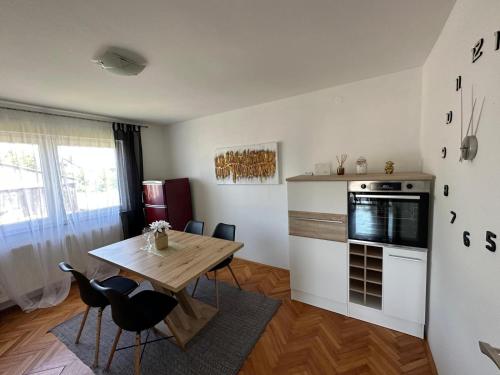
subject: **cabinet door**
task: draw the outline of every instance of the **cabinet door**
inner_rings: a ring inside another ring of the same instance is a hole
[[[408,250],[389,247],[385,247],[383,258],[383,310],[385,314],[405,320],[421,324],[425,324],[426,282],[427,255],[426,252]]]
[[[149,207],[147,206],[144,208],[147,225],[155,221],[161,220],[165,220],[168,221],[167,207]]]
[[[315,181],[313,182],[290,182],[287,184],[288,196],[288,210],[295,211],[318,212],[336,214],[347,214],[347,181]]]
[[[343,303],[347,303],[347,244],[339,242],[317,239],[292,236],[289,236],[290,250],[291,289],[308,293],[320,297]]]

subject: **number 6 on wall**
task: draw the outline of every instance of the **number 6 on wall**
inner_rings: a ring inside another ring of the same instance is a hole
[[[463,242],[466,247],[470,247],[470,240],[469,235],[470,237],[470,232],[466,231],[464,231],[463,234]]]

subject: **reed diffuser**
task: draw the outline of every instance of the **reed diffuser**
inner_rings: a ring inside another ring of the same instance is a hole
[[[340,159],[338,155],[336,157],[338,163],[337,174],[338,175],[344,175],[345,170],[344,169],[344,164],[347,158],[347,154],[341,154],[340,157]]]

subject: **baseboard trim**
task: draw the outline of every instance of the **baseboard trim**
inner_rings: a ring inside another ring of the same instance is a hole
[[[275,269],[284,271],[289,272],[289,269],[278,267],[272,265],[266,264],[259,262],[251,260],[248,260],[248,259],[235,256],[234,259],[238,259],[236,260],[255,264],[261,266],[270,267]]]
[[[348,309],[350,310],[348,316],[365,321],[391,329],[423,339],[424,337],[424,324],[416,323],[385,315],[382,311],[353,303],[349,303]]]
[[[431,351],[429,343],[427,339],[424,339],[425,343],[424,344],[426,352],[430,360],[431,374],[434,375],[438,375],[438,373],[436,365]]]
[[[295,300],[317,307],[330,311],[344,315],[347,315],[348,309],[347,303],[344,303],[317,296],[309,293],[297,290],[291,290],[291,299]]]

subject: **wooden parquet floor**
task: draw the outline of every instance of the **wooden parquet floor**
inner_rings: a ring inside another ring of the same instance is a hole
[[[240,371],[240,375],[267,374],[285,374],[289,375],[322,374],[364,375],[373,374],[387,375],[398,374],[437,374],[425,341],[394,331],[307,305],[290,299],[289,271],[242,260],[235,259],[232,266],[244,289],[259,292],[282,300],[282,305],[264,332]],[[52,327],[83,311],[84,306],[79,297],[77,288],[74,284],[68,297],[60,306],[24,313],[17,308],[11,308],[0,312],[0,374],[16,375],[20,374],[35,375],[92,374],[91,370],[86,366],[53,335],[46,332]],[[232,282],[230,273],[226,271],[217,276],[228,282]]]

